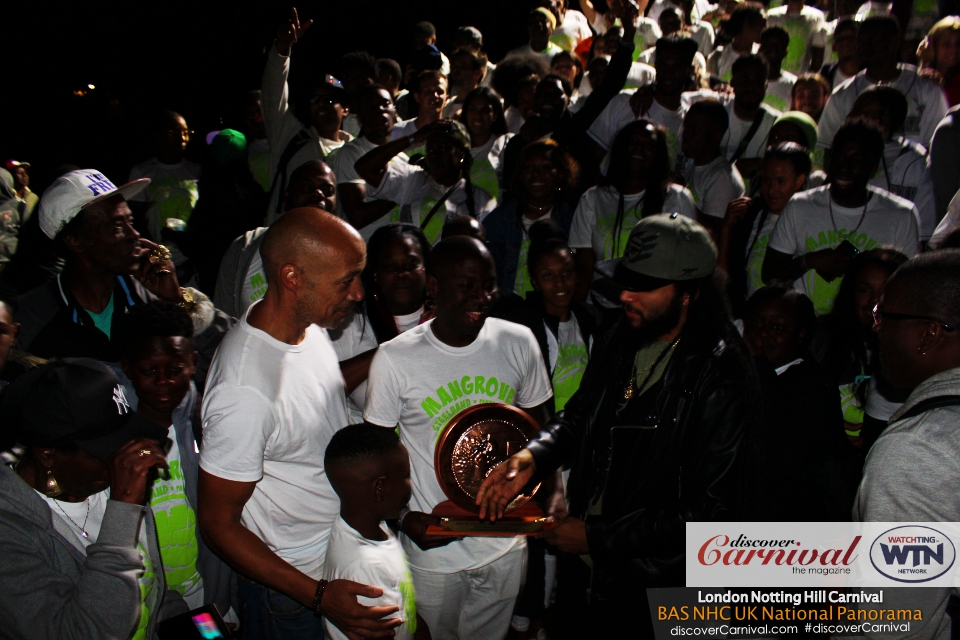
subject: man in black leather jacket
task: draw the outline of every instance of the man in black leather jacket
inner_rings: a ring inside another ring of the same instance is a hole
[[[623,259],[598,264],[597,269],[622,288],[623,317],[604,335],[577,391],[564,410],[527,447],[497,468],[488,478],[480,492],[481,517],[499,518],[508,502],[528,482],[538,482],[560,467],[571,467],[568,489],[571,516],[541,536],[560,549],[556,608],[559,622],[551,637],[653,637],[645,588],[685,586],[685,522],[747,519],[756,429],[760,400],[756,374],[746,348],[728,318],[721,288],[716,281],[717,250],[703,226],[672,213],[646,217],[632,230]]]

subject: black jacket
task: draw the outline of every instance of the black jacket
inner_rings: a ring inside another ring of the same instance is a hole
[[[78,303],[69,288],[61,285],[61,279],[59,275],[53,280],[41,285],[17,298],[19,308],[14,318],[21,324],[16,346],[38,357],[45,358],[84,357],[115,364],[120,361],[119,330],[124,316],[131,307],[147,303],[157,298],[131,276],[117,276],[116,281],[110,339],[96,327],[88,312]],[[195,330],[202,324],[203,328],[196,333],[193,339],[194,348],[199,354],[194,379],[198,388],[202,392],[212,359],[220,342],[236,321],[215,309],[205,297],[194,313]],[[202,323],[197,321],[198,314],[204,315]]]
[[[797,522],[849,521],[860,476],[858,455],[844,433],[839,391],[825,370],[809,359],[792,366],[778,376],[772,366],[763,359],[757,358],[757,368],[763,392],[764,418],[763,490],[762,515],[763,520]]]
[[[623,400],[623,390],[631,375],[635,348],[627,348],[631,328],[621,321],[597,345],[579,389],[559,416],[550,422],[528,446],[536,462],[538,481],[564,464],[572,467],[568,488],[571,516],[584,517],[590,501],[602,492],[602,514],[585,518],[590,555],[594,566],[590,596],[597,601],[628,601],[642,596],[648,587],[680,587],[685,585],[685,523],[689,521],[723,521],[737,518],[745,416],[746,377],[730,349],[722,349],[715,341],[690,334],[680,340],[660,381],[629,405],[625,417],[615,418],[614,412]]]

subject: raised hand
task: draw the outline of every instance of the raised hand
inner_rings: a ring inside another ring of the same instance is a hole
[[[292,46],[297,43],[306,31],[314,24],[312,18],[301,23],[296,9],[292,7],[290,19],[281,25],[278,30],[275,46],[278,53],[283,56],[289,56]]]
[[[180,289],[175,266],[169,256],[169,251],[157,244],[142,237],[139,242],[142,250],[140,257],[140,266],[135,276],[146,289],[158,297],[176,303],[182,302],[183,298]]]
[[[147,481],[150,470],[156,467],[169,468],[159,443],[155,440],[144,438],[138,438],[130,441],[118,450],[108,461],[108,468],[110,479],[111,499],[132,504],[145,504]]]

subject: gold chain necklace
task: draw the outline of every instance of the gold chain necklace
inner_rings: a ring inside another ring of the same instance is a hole
[[[645,387],[650,378],[666,356],[670,353],[680,340],[679,335],[656,359],[650,366],[641,373],[637,371],[636,359],[630,380],[624,391],[623,396],[625,400],[629,400],[634,396],[638,389]],[[640,375],[645,375],[643,383],[638,386],[635,384]]]

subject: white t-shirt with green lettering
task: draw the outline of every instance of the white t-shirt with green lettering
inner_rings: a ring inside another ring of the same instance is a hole
[[[440,503],[447,499],[436,478],[434,456],[437,441],[449,421],[467,407],[485,403],[501,403],[526,408],[536,407],[549,400],[553,394],[550,380],[534,335],[528,327],[488,317],[474,342],[465,347],[452,347],[439,340],[432,331],[433,320],[422,324],[381,345],[370,367],[364,418],[369,423],[392,428],[399,425],[400,436],[410,455],[413,491],[409,506],[413,510],[429,513]],[[483,567],[506,554],[521,542],[514,538],[468,538],[425,552],[404,535],[402,541],[411,566],[421,571],[447,574]]]
[[[804,5],[799,13],[788,13],[787,5],[769,9],[767,16],[767,27],[778,26],[786,30],[790,36],[786,57],[782,60],[781,69],[796,74],[803,73],[810,70],[812,48],[821,48],[825,47],[824,16],[822,11],[813,7]]]
[[[179,448],[176,437],[171,437],[172,445],[166,456],[169,466],[169,480],[158,478],[152,485],[150,503],[155,518],[159,548],[164,567],[167,588],[177,591],[185,600],[191,609],[204,605],[202,578],[197,569],[198,549],[196,530],[196,515],[187,498]]]
[[[869,185],[870,196],[864,213],[864,207],[848,208],[831,203],[829,185],[795,194],[783,210],[770,239],[769,248],[791,256],[800,256],[824,249],[837,247],[846,238],[861,252],[875,248],[892,248],[911,258],[918,254],[919,246],[919,216],[915,206],[907,200]],[[843,278],[827,282],[815,270],[809,270],[795,282],[795,288],[811,297],[818,315],[829,313],[832,309]]]

